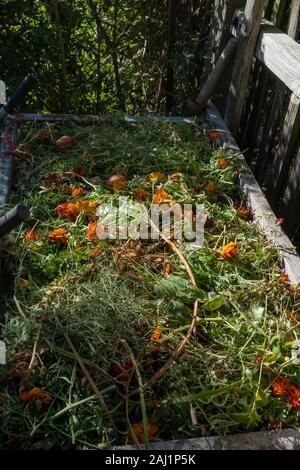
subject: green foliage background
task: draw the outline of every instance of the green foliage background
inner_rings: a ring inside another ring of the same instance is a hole
[[[178,6],[176,17],[176,42],[170,54],[168,47],[169,4],[166,0],[0,0],[0,78],[6,82],[9,94],[30,70],[38,80],[35,88],[22,106],[23,111],[42,112],[100,113],[116,109],[139,113],[165,112],[165,85],[167,63],[173,67],[175,82],[173,91],[174,105],[173,112],[180,112],[184,98],[189,94],[193,95],[198,88],[205,58],[204,52],[209,30],[212,2],[205,0],[177,0]]]

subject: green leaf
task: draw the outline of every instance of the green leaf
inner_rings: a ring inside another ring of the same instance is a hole
[[[211,312],[219,309],[224,305],[225,301],[224,295],[218,295],[213,298],[208,300],[203,304],[203,308],[206,310],[211,311]]]
[[[187,302],[205,298],[205,293],[200,289],[191,285],[189,281],[180,277],[175,276],[171,276],[167,279],[162,279],[157,282],[154,287],[155,293],[160,297],[166,297]]]
[[[241,383],[237,382],[229,385],[226,385],[217,389],[206,391],[202,391],[197,393],[191,394],[176,398],[171,401],[174,403],[180,403],[196,401],[201,401],[205,403],[208,403],[213,399],[219,396],[224,394],[229,393],[237,387],[237,386]]]

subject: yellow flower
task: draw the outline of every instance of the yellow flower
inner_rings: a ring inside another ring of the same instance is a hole
[[[234,258],[239,250],[239,245],[233,242],[230,242],[230,243],[224,246],[221,251],[221,256],[225,259],[229,259]]]
[[[148,181],[151,183],[155,183],[160,182],[158,183],[163,183],[165,182],[167,178],[166,177],[163,173],[159,172],[153,172],[148,175]]]

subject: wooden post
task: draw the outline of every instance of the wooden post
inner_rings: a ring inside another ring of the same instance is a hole
[[[214,92],[217,86],[223,78],[226,71],[228,65],[236,50],[239,40],[236,38],[232,38],[228,43],[224,49],[215,66],[210,74],[196,99],[197,107],[197,113],[201,112],[207,104],[209,100]]]
[[[240,8],[244,8],[247,0],[214,0],[213,5],[213,14],[211,27],[206,54],[210,59],[206,61],[204,75],[206,79],[209,75],[216,64],[219,57],[229,41],[232,37],[230,30],[233,15],[235,10]],[[225,111],[226,101],[232,73],[232,66],[230,63],[228,68],[224,74],[222,81],[218,83],[216,90],[214,101],[217,107],[223,115]]]
[[[248,0],[245,9],[245,18],[244,37],[237,50],[236,58],[226,106],[225,116],[225,120],[234,137],[237,137],[239,130],[241,118],[243,113],[253,58],[257,39],[259,34],[262,16],[265,4],[265,1],[259,0]]]

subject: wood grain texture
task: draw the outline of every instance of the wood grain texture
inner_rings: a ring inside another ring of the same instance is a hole
[[[261,20],[265,4],[265,1],[257,0],[248,0],[245,9],[245,25],[243,29],[243,39],[237,49],[235,62],[226,105],[225,117],[225,121],[232,133],[234,137],[237,137],[239,130],[241,119],[245,104],[245,100],[247,92],[255,48],[260,29]]]
[[[282,33],[278,28],[270,25],[262,25],[255,53],[256,57],[261,61],[298,97],[300,97],[300,45],[294,40],[286,34]]]
[[[275,156],[272,168],[272,177],[267,189],[267,197],[273,206],[277,205],[287,184],[290,167],[294,154],[300,128],[300,99],[293,94],[292,93],[287,112],[284,121],[280,144]]]
[[[252,172],[248,166],[228,128],[226,126],[221,116],[212,103],[209,103],[206,109],[208,119],[213,122],[217,129],[221,131],[223,144],[225,148],[241,155],[241,163],[245,166],[246,170],[240,175],[240,184],[248,201],[249,206],[253,214],[255,220],[271,244],[278,248],[280,262],[290,281],[294,286],[300,283],[300,259],[290,240],[284,233],[280,227],[275,224],[276,217],[255,178]]]

